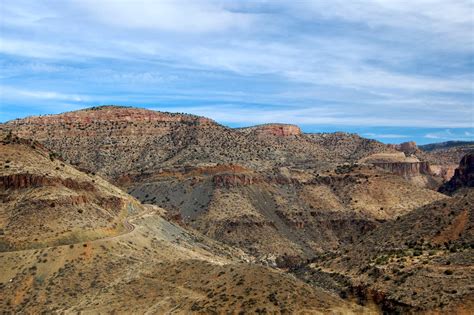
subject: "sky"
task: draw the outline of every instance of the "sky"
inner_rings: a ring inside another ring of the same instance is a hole
[[[274,122],[298,124],[306,132],[325,132],[342,131],[353,132],[388,143],[414,140],[421,144],[451,140],[474,140],[474,2],[470,0],[382,0],[282,1],[274,0],[236,1],[204,0],[182,1],[160,0],[46,0],[40,1],[0,0],[0,122],[31,115],[57,113],[106,104],[126,105],[166,111],[191,113],[205,116],[232,127]]]

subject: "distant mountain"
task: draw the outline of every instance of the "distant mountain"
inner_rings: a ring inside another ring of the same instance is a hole
[[[474,149],[474,141],[446,141],[448,142],[435,143],[417,146],[421,149],[425,151],[432,151],[436,150],[447,149],[457,147],[473,147]]]

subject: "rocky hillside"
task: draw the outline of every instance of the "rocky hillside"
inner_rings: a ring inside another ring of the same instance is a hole
[[[444,150],[454,148],[458,148],[462,147],[463,148],[474,147],[474,141],[449,141],[445,142],[437,143],[422,145],[418,147],[422,150],[428,152]]]
[[[105,106],[62,114],[27,118],[8,122],[1,127],[10,130],[21,137],[36,139],[52,151],[60,153],[63,159],[82,169],[98,173],[112,179],[131,173],[153,173],[163,167],[174,165],[193,165],[201,163],[236,163],[253,168],[268,168],[276,164],[281,165],[309,162],[316,163],[327,159],[330,154],[328,150],[303,137],[280,137],[277,133],[241,132],[221,126],[208,119],[189,115],[165,113],[142,109],[112,106]]]
[[[320,256],[309,265],[300,268],[296,273],[309,282],[322,283],[329,288],[344,295],[353,294],[359,298],[375,301],[388,312],[417,312],[438,310],[442,313],[452,313],[467,314],[474,304],[474,295],[472,291],[474,276],[472,271],[474,252],[474,192],[472,188],[454,197],[432,203],[409,213],[393,221],[387,221],[363,236],[354,244],[341,249],[340,251]]]
[[[306,259],[317,253],[352,242],[354,238],[371,230],[382,221],[393,219],[420,206],[446,197],[435,192],[412,185],[400,177],[374,167],[355,165],[340,165],[320,173],[314,170],[303,170],[296,168],[276,168],[270,171],[259,172],[236,165],[220,165],[204,167],[164,169],[161,173],[151,176],[132,180],[127,189],[134,196],[143,202],[155,204],[165,208],[185,225],[192,227],[215,239],[243,249],[260,260],[273,264],[285,263],[287,257],[300,257]]]
[[[58,160],[37,142],[22,139],[6,134],[0,145],[1,177],[0,234],[1,243],[0,262],[2,269],[0,276],[0,309],[5,313],[27,314],[50,313],[191,313],[222,313],[231,310],[248,313],[276,312],[281,313],[303,312],[307,313],[362,312],[364,308],[343,300],[336,295],[304,283],[281,271],[249,263],[250,258],[237,249],[223,245],[192,231],[187,231],[163,218],[164,210],[156,207],[142,205],[133,198],[95,175],[87,175]]]
[[[175,218],[213,238],[244,249],[260,258],[271,255],[273,261],[284,256],[310,257],[313,253],[336,247],[373,228],[379,220],[392,219],[417,207],[441,198],[440,194],[415,187],[402,178],[368,166],[359,166],[353,162],[373,154],[404,154],[377,141],[365,139],[353,134],[302,134],[298,127],[292,125],[272,124],[231,130],[208,119],[189,115],[163,113],[142,109],[107,106],[56,115],[27,118],[6,123],[2,127],[20,135],[32,137],[80,168],[111,178],[141,201],[164,207]]]
[[[63,161],[59,160],[39,143],[32,141],[24,140],[10,134],[2,134],[0,142],[0,229],[0,247],[1,251],[23,248],[34,248],[67,243],[73,241],[83,241],[120,234],[128,228],[122,224],[123,219],[130,213],[134,212],[138,206],[139,202],[119,189],[111,185],[100,177],[92,174],[88,175],[78,171]]]
[[[252,133],[257,135],[266,136],[270,135],[273,136],[285,137],[302,135],[302,132],[299,127],[295,125],[285,124],[266,124],[244,128],[239,128],[235,130],[245,133]]]
[[[104,106],[74,112],[15,120],[0,125],[3,134],[0,153],[0,239],[1,243],[0,307],[8,313],[74,312],[129,313],[223,313],[230,309],[250,313],[337,313],[395,311],[458,311],[471,305],[472,262],[471,191],[460,191],[453,198],[426,188],[425,179],[437,177],[435,165],[447,166],[435,153],[422,151],[413,143],[391,146],[350,134],[304,134],[294,125],[272,124],[236,129],[228,128],[202,117],[115,106]],[[374,301],[373,310],[340,298]],[[106,182],[103,177],[119,185],[120,189]],[[457,175],[465,178],[466,168]],[[18,135],[34,139],[23,141]]]
[[[345,161],[356,161],[369,155],[383,152],[392,153],[397,152],[395,149],[380,142],[375,140],[363,138],[356,134],[340,132],[334,133],[321,133],[307,134],[306,136],[314,142],[334,152],[337,152],[337,155]]]
[[[420,160],[428,162],[433,165],[440,165],[447,166],[455,164],[457,165],[464,154],[468,153],[474,150],[474,145],[470,142],[456,141],[418,146],[415,142],[412,141],[406,142],[396,145],[388,145],[389,147],[401,152],[405,153],[406,156],[415,156]]]
[[[420,186],[436,190],[440,187],[441,184],[451,179],[458,164],[463,155],[473,151],[473,147],[467,142],[454,142],[451,146],[449,143],[437,145],[426,145],[427,150],[420,149],[415,142],[411,141],[395,145],[386,145],[390,149],[400,153],[396,153],[384,151],[365,156],[361,161],[368,162],[383,168],[401,176]]]
[[[373,154],[382,153],[395,153],[410,147],[417,152],[422,152],[414,145],[388,146],[374,140],[366,139],[354,134],[341,133],[323,134],[303,134],[297,126],[284,124],[269,124],[245,128],[231,129],[220,125],[207,118],[183,114],[166,113],[134,108],[114,106],[103,106],[57,115],[50,115],[14,120],[1,125],[2,130],[11,130],[21,137],[36,139],[54,152],[60,153],[62,158],[81,169],[100,174],[112,180],[129,175],[154,173],[164,167],[193,165],[211,163],[238,164],[254,170],[270,169],[274,167],[293,166],[308,168],[323,168],[332,163],[353,162]],[[449,170],[444,166],[434,170],[437,176],[449,177]],[[438,164],[431,154],[420,155],[420,161],[431,161],[431,165]]]

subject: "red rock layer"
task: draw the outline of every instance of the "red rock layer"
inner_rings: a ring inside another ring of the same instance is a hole
[[[49,177],[41,175],[37,175],[26,173],[22,174],[15,174],[3,176],[0,176],[0,189],[20,189],[33,187],[52,186],[63,186],[71,189],[80,190],[95,191],[96,189],[92,183],[88,182],[78,182],[73,180],[69,178],[65,179],[54,177]]]

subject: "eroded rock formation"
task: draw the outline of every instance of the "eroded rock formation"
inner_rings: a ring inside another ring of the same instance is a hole
[[[466,154],[462,159],[458,168],[456,169],[454,174],[450,181],[449,181],[440,187],[439,191],[443,193],[451,194],[458,190],[462,188],[470,187],[474,187],[474,154]]]

